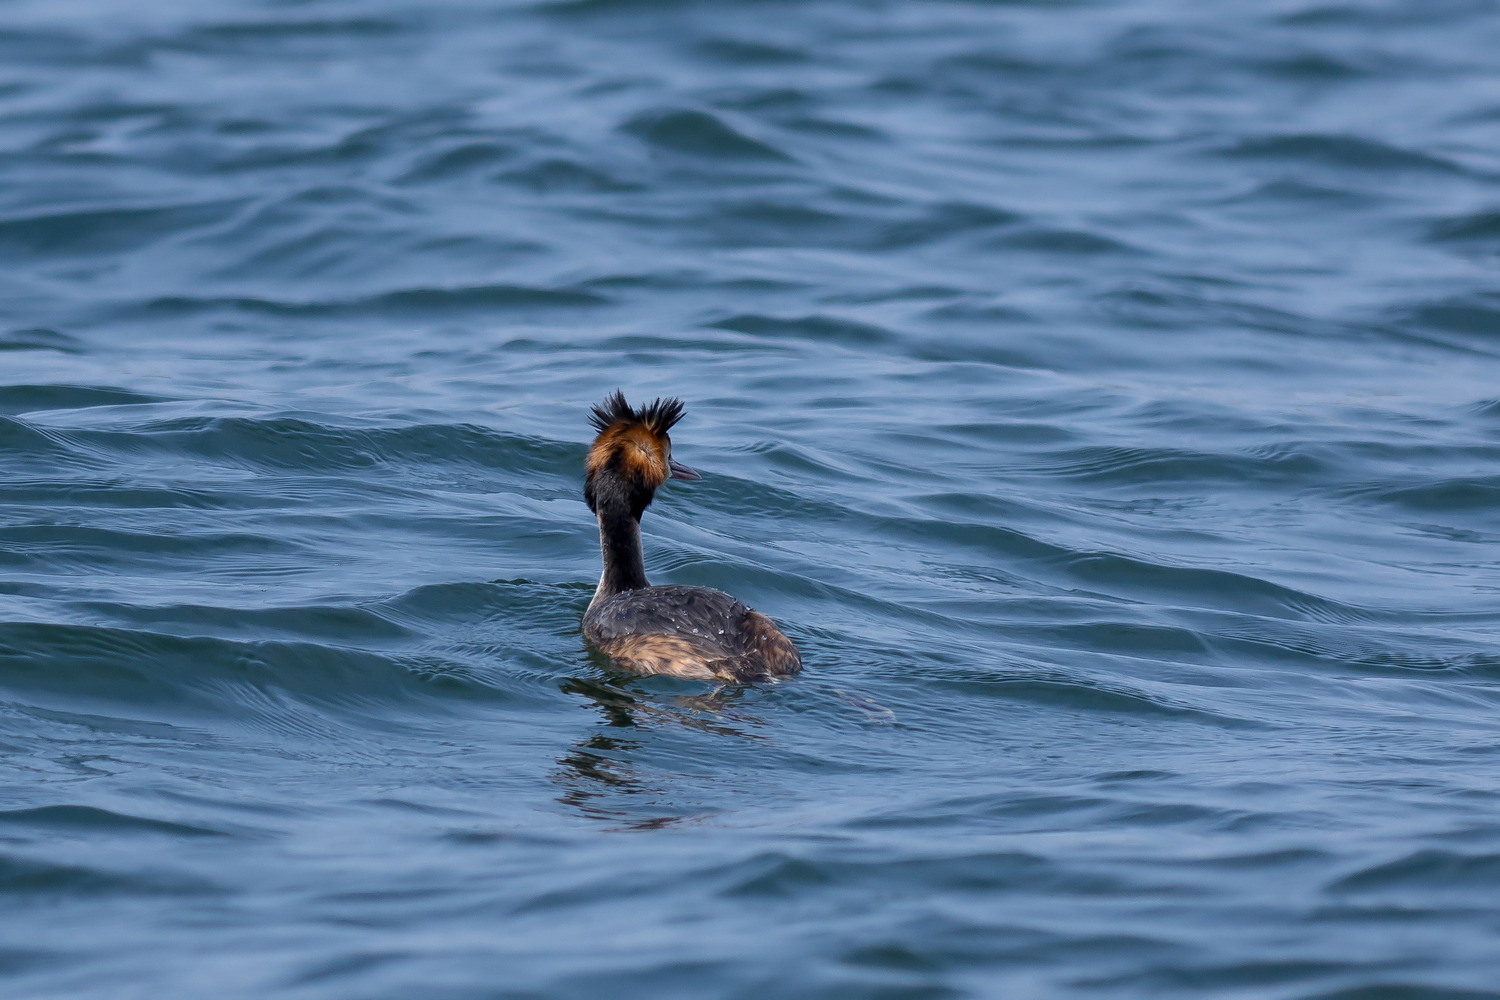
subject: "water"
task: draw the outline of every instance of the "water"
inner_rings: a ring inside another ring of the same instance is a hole
[[[670,2],[11,2],[0,33],[0,991],[12,998],[1176,997],[1471,1000],[1500,997],[1500,661],[1495,554],[1500,535],[1500,19],[1488,2]],[[666,488],[644,523],[652,579],[723,587],[781,621],[807,669],[792,682],[745,689],[619,675],[584,647],[577,626],[597,574],[597,539],[580,495],[587,407],[615,388],[687,400],[674,451],[706,478]]]

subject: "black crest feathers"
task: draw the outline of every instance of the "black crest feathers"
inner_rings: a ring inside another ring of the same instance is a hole
[[[621,422],[639,423],[654,434],[665,435],[682,417],[684,410],[682,402],[677,397],[658,398],[638,409],[632,409],[619,389],[591,409],[590,421],[600,433]]]

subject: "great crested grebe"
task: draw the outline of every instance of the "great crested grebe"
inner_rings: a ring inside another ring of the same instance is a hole
[[[741,682],[792,674],[801,668],[796,648],[771,620],[717,589],[691,586],[651,586],[645,578],[639,528],[640,517],[666,479],[698,480],[700,475],[672,459],[668,432],[684,413],[680,399],[658,399],[636,411],[618,390],[591,410],[591,422],[599,432],[586,457],[585,500],[598,521],[603,567],[599,585],[583,617],[583,631],[588,640],[623,667],[642,673]]]

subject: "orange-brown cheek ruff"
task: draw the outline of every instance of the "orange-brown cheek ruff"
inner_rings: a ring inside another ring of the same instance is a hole
[[[649,490],[658,489],[669,476],[668,452],[671,444],[665,434],[658,435],[641,425],[615,424],[599,434],[591,447],[586,460],[586,472],[591,477],[597,476],[607,468]]]

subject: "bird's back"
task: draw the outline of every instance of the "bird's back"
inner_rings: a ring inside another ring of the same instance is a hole
[[[622,592],[597,601],[585,613],[583,625],[585,636],[606,654],[626,668],[648,674],[661,673],[690,678],[743,681],[791,674],[800,669],[800,658],[794,646],[772,621],[729,595],[712,588],[684,586],[651,586]]]

